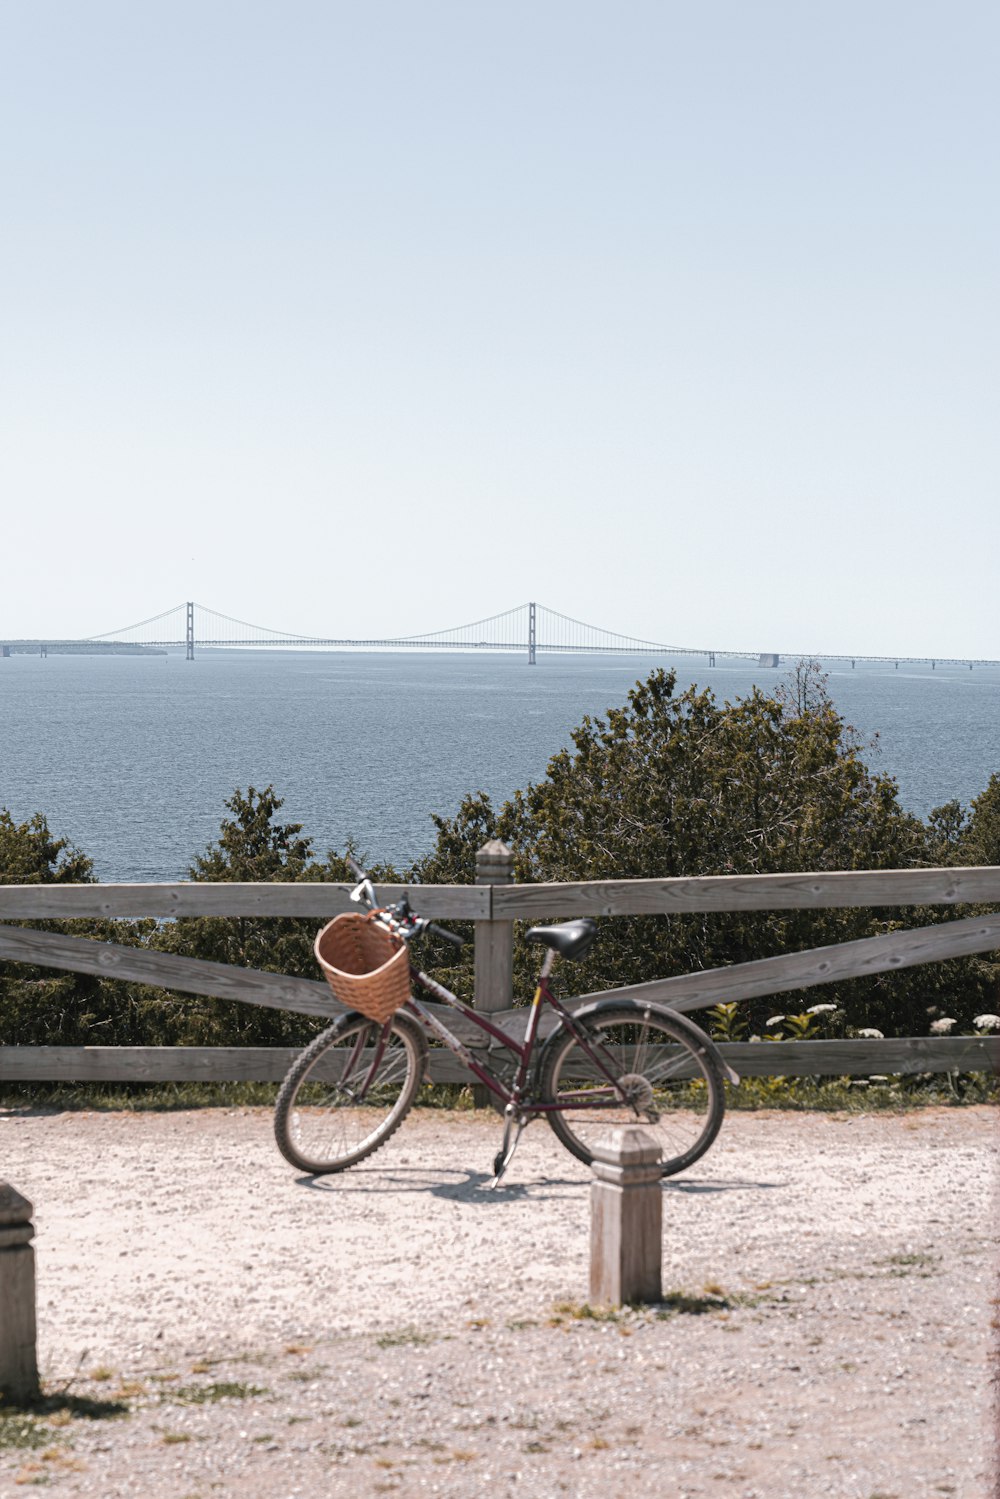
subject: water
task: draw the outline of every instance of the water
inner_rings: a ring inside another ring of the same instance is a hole
[[[365,855],[404,864],[433,845],[432,813],[451,815],[466,792],[484,790],[498,803],[536,778],[582,718],[623,702],[630,687],[663,658],[542,657],[533,669],[520,657],[480,655],[273,653],[202,653],[193,664],[176,655],[140,658],[14,657],[0,661],[0,801],[19,821],[43,811],[54,834],[67,837],[93,858],[99,879],[144,881],[184,878],[193,858],[213,842],[233,788],[272,784],[285,799],[282,818],[302,823],[320,855],[354,836]],[[1000,768],[1000,669],[861,668],[831,671],[829,687],[840,711],[866,739],[881,735],[873,765],[897,778],[903,804],[920,815],[954,797],[967,804]],[[755,682],[771,688],[784,673],[748,665],[710,667],[682,659],[675,663],[681,681],[711,686],[720,698],[743,696]]]

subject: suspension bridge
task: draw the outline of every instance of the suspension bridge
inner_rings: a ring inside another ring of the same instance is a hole
[[[17,639],[0,637],[0,653],[4,657],[19,654],[150,654],[184,650],[187,660],[195,660],[196,649],[341,649],[362,650],[473,651],[521,653],[532,666],[540,654],[645,655],[700,658],[708,665],[745,661],[775,668],[785,661],[812,660],[849,663],[967,667],[1000,665],[1000,661],[968,658],[871,655],[819,651],[754,651],[673,645],[591,626],[533,601],[467,624],[416,635],[358,638],[313,636],[251,624],[190,601],[139,622],[101,635],[72,639]]]

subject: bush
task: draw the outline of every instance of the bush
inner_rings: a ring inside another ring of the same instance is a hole
[[[741,701],[719,703],[713,694],[693,687],[677,694],[675,674],[660,670],[635,686],[625,706],[585,722],[572,734],[572,745],[551,759],[546,777],[495,811],[484,794],[466,798],[453,819],[437,819],[437,848],[412,871],[421,880],[472,881],[477,847],[496,836],[512,846],[519,881],[569,881],[911,867],[931,863],[930,846],[939,833],[899,807],[895,781],[868,768],[862,742],[836,711],[817,668],[802,664],[786,687],[769,696],[757,690]],[[712,913],[614,918],[602,924],[601,940],[563,982],[585,992],[861,938],[955,915],[937,908],[902,915],[894,908],[760,913]],[[967,1022],[985,999],[980,967],[966,959],[824,988],[858,1026],[876,1025],[887,1033],[926,1032],[928,1013],[945,994],[951,1012]],[[527,994],[538,959],[519,934],[515,953],[519,990]],[[776,1004],[774,996],[745,1005],[752,1028],[758,1029]]]

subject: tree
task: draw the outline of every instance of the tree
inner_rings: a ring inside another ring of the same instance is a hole
[[[468,798],[454,820],[439,819],[437,848],[417,869],[422,878],[435,878],[441,870],[468,880],[482,836],[500,837],[513,846],[517,878],[534,882],[901,867],[927,862],[924,825],[899,806],[895,781],[868,768],[863,744],[835,710],[822,677],[806,664],[778,694],[756,690],[731,704],[693,686],[678,694],[674,673],[658,670],[631,691],[626,704],[601,718],[585,718],[568,747],[550,760],[546,776],[494,812],[486,797]],[[865,909],[615,918],[605,924],[590,957],[562,980],[580,992],[725,965],[879,933],[898,921],[898,912]],[[852,1023],[926,1029],[925,981],[901,974],[836,987],[835,998],[849,1006]],[[519,940],[515,952],[520,987],[526,989],[538,955]],[[775,1003],[765,999],[749,1008],[758,1025]]]
[[[928,864],[944,866],[1000,866],[1000,776],[993,774],[985,790],[966,808],[955,799],[933,810],[928,816],[926,832]],[[946,961],[935,966],[928,984],[929,1014],[948,1015],[962,1022],[966,1029],[969,1017],[979,1012],[995,1012],[1000,1004],[1000,952]],[[996,903],[949,908],[921,908],[914,914],[921,924],[979,914],[992,914]]]
[[[992,774],[985,790],[972,801],[969,815],[963,823],[955,841],[955,863],[978,866],[1000,866],[1000,774]]]
[[[196,858],[189,872],[195,881],[268,882],[310,880],[350,881],[350,872],[344,860],[331,852],[323,864],[312,859],[312,841],[302,835],[302,825],[277,821],[283,802],[270,784],[261,791],[250,785],[245,794],[238,788],[225,804],[231,815],[222,821],[218,841]],[[183,917],[159,929],[152,944],[169,952],[257,970],[311,978],[319,977],[312,948],[317,928],[316,920],[256,917]],[[190,1043],[263,1044],[298,1041],[317,1028],[317,1022],[293,1013],[193,997],[180,1000],[182,1019],[179,1038]]]
[[[951,862],[957,865],[984,866],[1000,866],[1000,775],[993,774],[983,792],[972,801],[968,816],[962,823],[954,841],[954,855]],[[982,988],[981,1010],[995,1014],[1000,1006],[1000,951],[970,960],[969,966]],[[979,907],[982,912],[994,910],[995,906]]]
[[[936,866],[946,866],[962,862],[960,848],[967,825],[967,812],[958,800],[953,800],[929,812],[926,827],[926,841],[928,861]]]
[[[92,861],[81,851],[70,844],[66,839],[53,837],[44,814],[36,813],[26,822],[17,825],[8,809],[0,807],[0,884],[67,883],[94,882]]]
[[[0,1044],[39,1044],[122,1043],[145,1039],[141,1019],[131,991],[122,985],[96,976],[64,972],[19,963],[4,963],[0,965]],[[0,809],[0,884],[37,884],[92,883],[94,879],[92,860],[65,838],[53,837],[45,817],[40,812],[18,825],[7,809]],[[22,924],[125,945],[141,945],[153,928],[153,922],[103,921],[71,921]]]

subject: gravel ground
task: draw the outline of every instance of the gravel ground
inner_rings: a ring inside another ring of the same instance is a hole
[[[774,1499],[830,1494],[844,1499],[995,1498],[995,1422],[990,1380],[998,1301],[996,1113],[973,1108],[886,1115],[731,1114],[709,1156],[664,1188],[664,1305],[604,1318],[587,1314],[589,1175],[540,1123],[527,1131],[503,1189],[485,1189],[500,1126],[492,1114],[417,1112],[383,1151],[345,1176],[307,1183],[276,1155],[265,1110],[209,1110],[162,1114],[22,1113],[0,1115],[4,1176],[35,1203],[40,1364],[54,1407],[33,1423],[0,1417],[0,1494],[42,1483],[62,1494],[188,1499],[397,1494],[557,1496]]]

